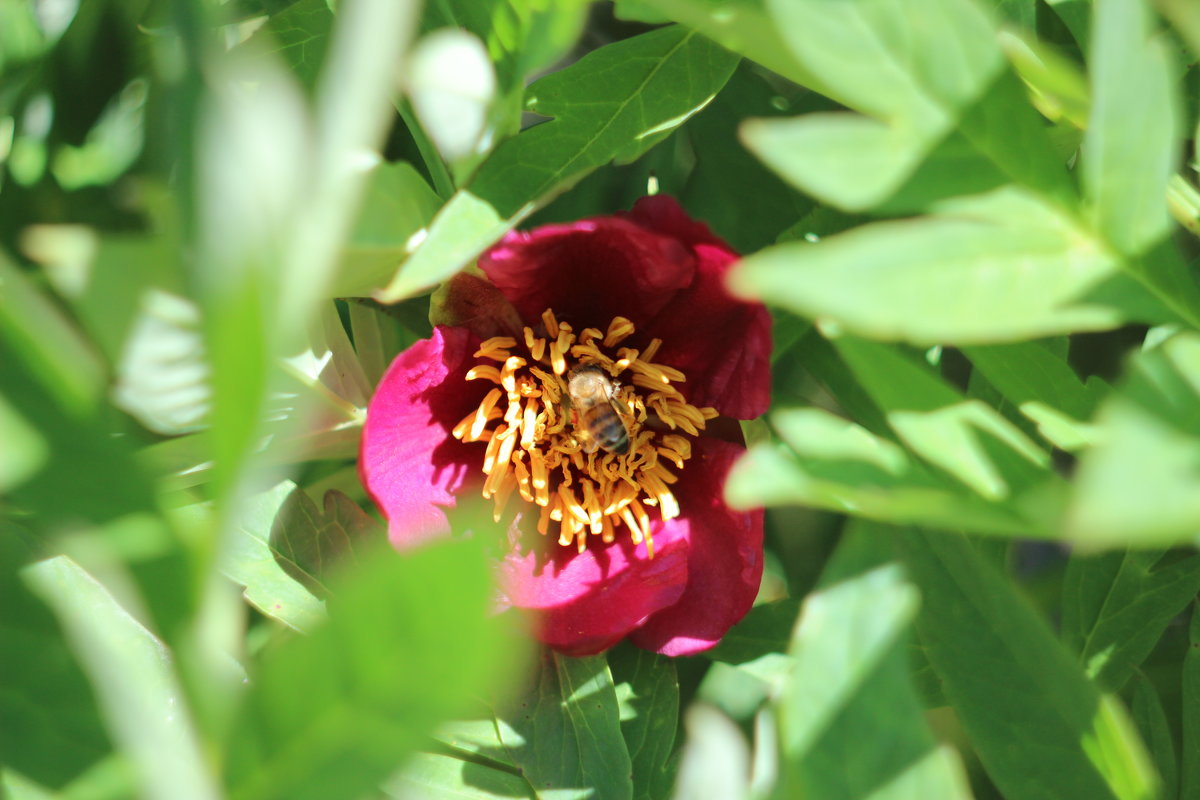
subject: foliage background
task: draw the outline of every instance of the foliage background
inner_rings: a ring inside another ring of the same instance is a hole
[[[325,0],[0,0],[0,793],[11,798],[633,798],[1200,798],[1200,555],[1200,296],[1195,273],[1200,210],[1195,164],[1200,7],[1186,0],[625,0],[341,0],[334,11]],[[674,661],[624,646],[587,660],[533,652],[510,619],[491,617],[486,537],[390,557],[352,465],[367,398],[393,354],[429,332],[430,292],[509,228],[623,210],[653,185],[747,254],[735,284],[775,312],[774,411],[744,428],[752,449],[726,487],[731,503],[768,506],[768,570],[756,609],[710,654]]]

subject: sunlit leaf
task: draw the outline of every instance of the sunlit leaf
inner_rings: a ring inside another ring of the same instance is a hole
[[[509,229],[592,170],[611,161],[628,162],[642,154],[711,101],[735,69],[737,58],[699,35],[670,26],[598,49],[565,70],[550,74],[530,87],[526,102],[530,111],[554,118],[502,143],[481,167],[469,185],[448,202],[431,224],[428,237],[382,292],[379,299],[393,302],[448,278]]]
[[[1008,188],[986,196],[947,203],[935,214],[910,220],[875,223],[816,242],[789,242],[744,259],[733,278],[736,290],[827,324],[876,339],[908,341],[917,344],[976,344],[1115,327],[1125,318],[1120,309],[1089,299],[1088,293],[1117,271],[1117,261],[1104,247],[1068,217],[1029,194]]]
[[[284,481],[271,490],[256,497],[248,504],[237,525],[221,569],[230,578],[245,588],[245,598],[263,613],[305,633],[314,630],[325,615],[322,603],[282,566],[270,544],[272,527],[286,500],[293,492],[300,491],[291,481]]]

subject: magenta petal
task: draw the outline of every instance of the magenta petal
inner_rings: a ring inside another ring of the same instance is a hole
[[[671,656],[690,655],[713,647],[750,609],[758,591],[762,573],[763,511],[737,512],[730,509],[722,501],[722,487],[727,470],[745,448],[722,441],[701,439],[695,443],[693,456],[675,489],[689,529],[688,584],[678,602],[651,617],[629,637],[639,647]]]
[[[479,472],[485,445],[481,443],[464,444],[453,438],[449,430],[478,405],[491,384],[481,381],[465,382],[465,375],[479,342],[464,329],[436,327],[430,339],[419,341],[398,356],[384,375],[370,403],[362,437],[359,470],[364,485],[388,521],[390,541],[401,549],[449,531],[445,509],[455,506],[455,493]]]
[[[659,235],[629,221],[606,216],[565,225],[548,225],[530,232],[511,232],[496,246],[479,258],[478,266],[516,308],[526,323],[536,327],[544,310],[551,307],[560,319],[571,322],[577,330],[590,326],[605,329],[614,316],[625,316],[640,325],[658,313],[680,290],[692,282],[696,261],[687,247],[672,237]]]
[[[596,539],[583,554],[550,540],[540,540],[550,548],[548,554],[537,549],[510,553],[501,565],[499,584],[512,606],[539,611],[538,638],[548,645],[570,656],[595,654],[617,643],[655,612],[672,605],[681,597],[687,580],[688,544],[683,525],[671,525],[654,534],[655,558],[648,558],[644,545],[633,546],[622,530],[617,541],[605,546]]]

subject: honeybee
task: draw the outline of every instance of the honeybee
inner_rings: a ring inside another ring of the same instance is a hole
[[[576,430],[582,429],[587,435],[585,446],[586,452],[593,452],[597,445],[606,451],[620,455],[628,452],[630,445],[629,430],[614,401],[616,387],[610,376],[597,364],[584,364],[572,369],[567,376],[568,392],[572,407],[573,419]]]

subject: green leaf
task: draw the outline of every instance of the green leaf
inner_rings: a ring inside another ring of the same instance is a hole
[[[148,797],[204,800],[219,797],[215,779],[204,756],[166,646],[121,606],[102,584],[66,556],[57,556],[24,569],[23,579],[57,616],[70,644],[93,686],[111,736],[132,761],[142,792]]]
[[[944,203],[932,214],[918,219],[875,223],[816,242],[787,242],[744,259],[731,277],[733,289],[749,297],[763,299],[828,325],[876,339],[901,340],[923,345],[992,343],[1083,330],[1101,330],[1118,326],[1124,317],[1119,309],[1088,300],[1087,293],[1116,272],[1117,263],[1101,244],[1052,206],[1021,190],[1006,188],[987,195]]]
[[[907,531],[900,534],[904,561],[923,598],[917,628],[929,660],[941,680],[945,696],[955,710],[989,774],[1003,795],[1011,800],[1071,797],[1145,799],[1156,796],[1155,781],[1148,757],[1117,701],[1102,697],[1044,623],[1006,580],[983,561],[967,540],[961,536]]]
[[[369,386],[373,390],[396,355],[417,340],[416,336],[408,335],[383,309],[365,301],[347,303],[356,356]]]
[[[1194,412],[1200,397],[1200,335],[1185,331],[1140,354],[1132,362],[1126,384],[1103,404],[1095,419],[1097,443],[1081,455],[1066,521],[1065,536],[1090,547],[1134,546],[1153,547],[1193,541],[1200,526],[1200,469],[1195,456],[1200,444],[1200,422]]]
[[[1177,167],[1180,119],[1175,88],[1176,70],[1166,41],[1153,30],[1148,4],[1139,0],[1113,0],[1098,4],[1093,20],[1092,49],[1089,60],[1092,104],[1081,156],[1081,171],[1093,225],[1122,254],[1133,256],[1143,253],[1167,235],[1170,227],[1166,204],[1167,183]]]
[[[1049,523],[1028,517],[1029,512],[1043,513],[1033,504],[996,504],[957,482],[930,470],[892,441],[874,435],[860,427],[817,409],[782,409],[770,417],[789,447],[768,443],[754,446],[732,470],[726,485],[726,499],[731,505],[744,508],[792,504],[806,505],[882,521],[916,523],[955,530],[964,529],[1006,536],[1027,536]],[[955,436],[971,436],[969,427],[960,430]],[[943,418],[937,422],[954,424],[954,418]]]
[[[960,394],[925,366],[900,352],[872,342],[842,336],[834,344],[880,408],[888,408],[888,422],[911,451],[944,470],[985,498],[996,500],[1016,498],[1029,489],[1041,499],[1025,498],[1034,502],[1048,502],[1042,491],[1052,488],[1053,481],[1047,454],[992,408],[976,400],[963,401]],[[1034,519],[1052,509],[1029,507]]]
[[[1088,675],[1104,690],[1118,692],[1152,650],[1170,622],[1183,611],[1200,590],[1200,556],[1177,559],[1167,558],[1163,551],[1125,551],[1089,557],[1076,554],[1069,560],[1063,586],[1063,637],[1068,646],[1078,653]]]
[[[534,687],[518,707],[500,714],[499,736],[502,742],[519,766],[521,772],[539,794],[567,800],[571,798],[602,797],[617,800],[633,797],[632,762],[622,734],[619,704],[611,675],[603,657],[573,658],[547,652],[543,654]]]
[[[677,27],[668,27],[627,39],[593,51],[570,67],[541,79],[530,87],[526,104],[531,111],[554,118],[501,143],[482,166],[469,186],[456,194],[435,218],[425,241],[401,267],[394,279],[378,296],[387,303],[420,292],[452,275],[513,226],[596,168],[613,161],[630,162],[665,137],[711,101],[735,69],[737,58],[701,36]]]
[[[519,93],[529,75],[561,59],[578,38],[586,15],[587,3],[582,0],[566,0],[559,2],[544,0],[440,0],[425,4],[421,28],[427,32],[443,27],[457,27],[473,33],[483,41],[495,67],[501,94]]]
[[[17,770],[25,777],[51,788],[60,788],[104,756],[112,747],[96,706],[95,697],[52,616],[18,577],[18,570],[35,555],[22,543],[22,534],[9,523],[0,524],[0,719],[0,746],[7,767]]]
[[[998,345],[965,347],[963,351],[977,369],[999,393],[1037,425],[1042,436],[1063,450],[1075,450],[1087,442],[1088,433],[1081,421],[1090,419],[1108,387],[1094,376],[1085,383],[1080,380],[1065,358],[1053,352],[1042,342],[1021,342]]]
[[[386,778],[423,740],[438,722],[467,710],[468,697],[499,691],[512,674],[515,642],[506,635],[506,621],[490,615],[492,588],[482,541],[444,542],[399,555],[385,546],[360,557],[358,567],[346,570],[330,582],[332,597],[329,619],[309,636],[291,638],[266,653],[254,670],[253,682],[225,753],[232,798],[272,796],[301,799],[361,795]]]
[[[21,353],[22,359],[44,389],[66,412],[80,414],[90,411],[98,397],[104,379],[102,366],[92,346],[45,296],[34,287],[24,273],[19,271],[0,252],[0,336]]]
[[[37,473],[45,464],[49,455],[46,441],[4,397],[0,395],[0,441],[5,441],[5,446],[0,452],[0,493],[6,493]]]
[[[702,220],[726,239],[739,252],[753,252],[775,241],[782,231],[812,209],[813,202],[785,184],[742,147],[737,137],[738,122],[749,115],[764,116],[781,114],[777,106],[807,100],[789,94],[770,84],[762,72],[743,61],[712,103],[688,123],[685,130],[696,161],[679,196],[681,203],[695,219]]]
[[[674,780],[675,762],[671,756],[679,720],[679,684],[674,660],[625,644],[609,651],[608,658],[620,709],[621,729],[632,763],[633,797],[637,800],[656,800],[667,796]]]
[[[441,200],[414,168],[406,162],[384,163],[373,172],[364,194],[361,208],[348,241],[342,251],[337,273],[330,294],[337,297],[366,296],[385,283],[408,254],[412,237],[428,224],[441,205]]]
[[[672,797],[677,798],[727,798],[731,800],[743,800],[749,796],[751,773],[751,755],[745,738],[738,726],[720,711],[698,702],[689,708],[684,721],[686,743],[681,756],[678,779]]]
[[[383,539],[379,524],[343,493],[331,490],[325,493],[322,512],[302,489],[294,488],[284,501],[272,522],[269,545],[278,564],[292,577],[316,594],[323,596],[327,591],[322,582],[332,571],[344,562],[358,561],[358,550],[367,549]]]
[[[751,59],[797,84],[818,89],[818,81],[795,57],[781,30],[768,13],[763,0],[644,0],[645,5],[666,17],[696,30],[729,50]]]
[[[1147,745],[1161,781],[1161,796],[1165,798],[1178,797],[1178,770],[1175,741],[1165,712],[1154,685],[1144,676],[1139,675],[1134,685],[1131,712],[1135,724],[1142,739]]]
[[[224,574],[245,588],[244,595],[247,601],[261,612],[299,631],[312,632],[325,617],[323,603],[285,569],[270,544],[271,532],[275,521],[287,499],[300,490],[289,480],[250,500],[237,523],[220,567]]]
[[[526,798],[536,800],[537,796],[527,782],[518,775],[495,768],[439,753],[417,753],[401,771],[386,781],[382,787],[384,794],[397,800],[493,800],[497,798]]]
[[[889,798],[912,797],[965,798],[970,796],[962,768],[952,751],[938,745],[927,725],[909,674],[907,633],[920,601],[914,586],[906,580],[899,564],[891,560],[892,545],[886,529],[861,524],[846,535],[827,567],[816,590],[806,597],[790,651],[796,665],[779,703],[781,745],[785,756],[782,796]]]
[[[785,651],[790,641],[800,605],[799,600],[787,599],[757,605],[721,639],[717,646],[702,655],[713,660],[734,664],[742,664],[770,654]],[[809,413],[797,409],[794,413]]]
[[[272,14],[254,38],[260,41],[267,39],[273,40],[271,48],[279,53],[304,85],[311,91],[315,86],[329,45],[334,19],[328,0],[299,0],[278,13]]]
[[[1182,662],[1182,698],[1181,702],[1182,730],[1180,772],[1180,797],[1189,800],[1200,796],[1200,615],[1197,611],[1197,605],[1193,604],[1188,631],[1188,648]]]
[[[863,115],[842,112],[811,114],[784,121],[749,121],[743,129],[748,146],[791,184],[846,210],[858,211],[878,206],[910,182],[904,192],[929,200],[965,190],[962,180],[969,175],[973,192],[994,187],[1002,175],[1055,197],[1069,198],[1074,193],[1039,119],[1031,111],[1018,83],[1004,69],[991,21],[974,3],[950,0],[923,5],[919,11],[886,2],[831,3],[826,0],[766,3],[797,58],[818,80],[812,87]],[[931,153],[935,162],[950,160],[944,168],[916,170]],[[943,139],[957,127],[963,136],[948,153]],[[911,199],[892,201],[904,208],[922,205]],[[857,53],[853,69],[844,61],[845,52]],[[986,171],[996,176],[991,183],[978,184]],[[962,49],[941,46],[944,41],[957,41]]]

